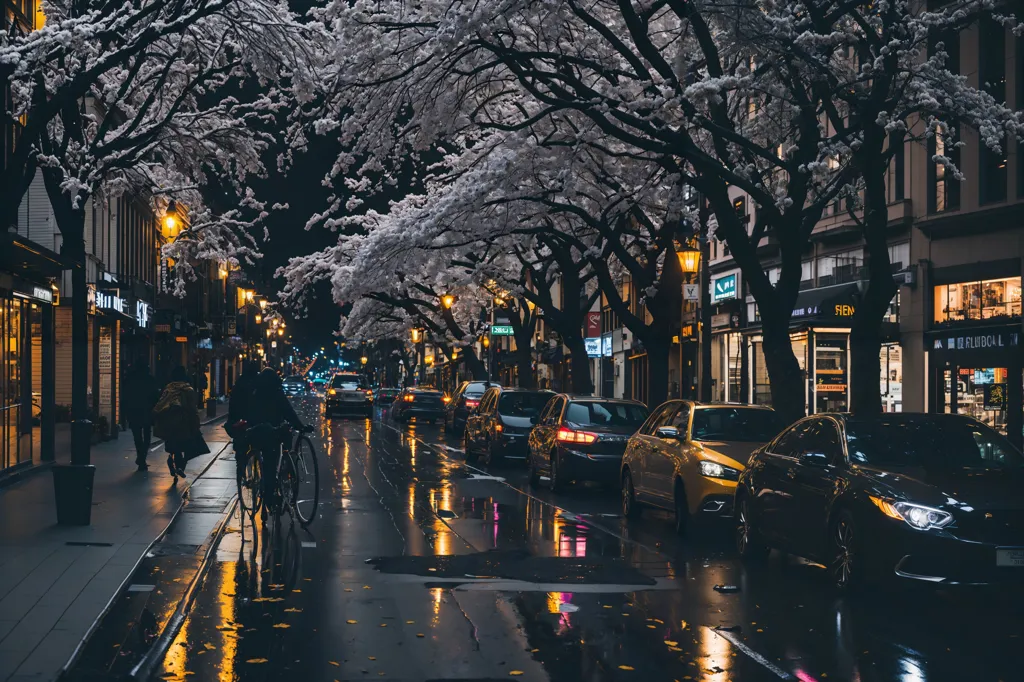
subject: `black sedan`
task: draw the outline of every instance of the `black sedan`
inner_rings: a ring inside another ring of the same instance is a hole
[[[443,396],[440,391],[415,388],[409,388],[402,391],[395,399],[391,406],[391,415],[394,420],[404,423],[408,423],[415,418],[417,423],[424,422],[431,423],[444,418],[444,407]]]
[[[492,464],[504,459],[526,460],[528,436],[538,417],[554,394],[550,391],[539,391],[492,386],[481,398],[479,407],[472,411],[467,418],[464,437],[464,447],[467,461],[473,461],[482,453],[487,463]]]
[[[470,413],[478,407],[483,396],[487,389],[499,385],[488,381],[464,381],[455,391],[445,406],[444,427],[446,432],[459,434],[465,427],[466,421]]]
[[[552,398],[537,421],[529,436],[527,464],[531,483],[537,483],[541,474],[548,474],[551,490],[558,490],[568,481],[591,480],[618,485],[621,461],[630,437],[646,420],[649,414],[645,405],[634,401],[575,396],[560,394]]]
[[[817,415],[798,421],[754,454],[737,487],[737,548],[746,559],[764,555],[770,546],[825,563],[837,587],[851,588],[870,579],[895,576],[934,583],[965,584],[1024,581],[1024,457],[1005,437],[977,421],[960,415],[903,413],[863,417],[852,415]]]
[[[396,398],[401,393],[401,389],[393,388],[378,388],[375,393],[375,402],[378,407],[392,404]]]

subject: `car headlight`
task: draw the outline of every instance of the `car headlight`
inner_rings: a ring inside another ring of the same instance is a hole
[[[715,478],[729,480],[737,480],[741,471],[709,460],[701,460],[699,463],[699,468],[701,475],[711,478]]]
[[[891,502],[882,498],[870,496],[870,500],[887,516],[905,522],[916,530],[927,530],[943,528],[949,525],[954,520],[951,514],[942,510],[914,503],[900,501],[896,502]]]

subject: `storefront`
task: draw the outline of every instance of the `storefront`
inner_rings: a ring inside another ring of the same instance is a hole
[[[743,307],[739,300],[731,300],[714,306],[711,317],[712,337],[712,346],[711,359],[712,365],[711,400],[718,402],[749,402],[749,387],[747,367],[747,342],[740,330],[743,325]],[[718,293],[720,286],[716,280],[715,289]]]
[[[924,334],[927,375],[926,394],[930,411],[961,414],[972,417],[1003,433],[1019,446],[1022,441],[1024,414],[1022,391],[1024,356],[1021,346],[1021,278],[1018,264],[1001,262],[939,269],[934,272],[931,304],[932,320],[931,329]]]
[[[804,404],[806,413],[843,412],[850,410],[850,324],[860,297],[860,284],[850,283],[801,291],[792,315],[791,345],[804,383]],[[893,302],[889,318],[883,322],[883,343],[880,353],[881,369],[879,379],[884,411],[902,411],[902,352],[897,333],[898,297]],[[763,339],[756,330],[745,334],[746,350],[750,365],[745,374],[749,377],[749,402],[757,404],[771,405],[771,391],[763,349]]]

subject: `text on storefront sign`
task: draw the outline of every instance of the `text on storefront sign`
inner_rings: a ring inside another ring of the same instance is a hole
[[[850,317],[854,316],[855,310],[854,306],[846,304],[838,304],[834,306],[834,315],[837,317]]]
[[[118,295],[97,291],[95,295],[96,308],[106,310],[112,310],[118,313],[125,314],[125,310],[127,306],[125,299]]]

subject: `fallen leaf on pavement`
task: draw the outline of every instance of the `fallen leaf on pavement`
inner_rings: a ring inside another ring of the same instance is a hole
[[[381,622],[380,627],[387,627],[387,624],[386,623],[382,623]]]
[[[376,657],[372,656],[368,656],[368,659],[372,661],[376,660]]]
[[[415,621],[411,620],[407,620],[406,623],[407,624],[414,624]]]
[[[287,613],[298,613],[302,612],[302,608],[296,608],[292,607],[290,608],[286,608],[284,611]]]
[[[618,668],[625,671],[633,671],[634,669],[633,667],[626,665],[619,665]]]
[[[667,645],[671,647],[678,646],[678,643],[675,641],[666,640],[664,643]]]
[[[274,628],[281,629],[285,629],[290,628],[290,625],[285,623],[278,623],[273,625]]]
[[[330,664],[337,667],[340,667],[340,665],[338,662],[334,661],[329,661]]]
[[[368,590],[372,589],[369,585],[365,585],[364,584],[363,589]]]
[[[422,638],[426,636],[422,633],[417,633],[416,636],[418,638]]]
[[[509,672],[510,677],[511,676],[519,676],[523,675],[523,671],[517,670],[513,670]]]
[[[357,624],[358,621],[356,620],[350,620],[352,619],[345,621],[349,624]]]
[[[216,648],[213,644],[209,643],[204,643],[203,647],[207,650],[213,650]]]
[[[657,626],[648,624],[650,625],[647,625],[647,628],[652,629],[656,629]]]
[[[300,593],[303,591],[300,589],[293,589],[292,592],[295,593]]]
[[[268,662],[268,659],[264,658],[255,658],[251,659],[247,659],[246,663],[253,664],[262,664]]]

